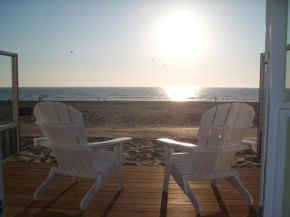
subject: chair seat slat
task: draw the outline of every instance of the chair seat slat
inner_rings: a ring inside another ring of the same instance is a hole
[[[83,122],[81,123],[53,123],[46,121],[36,120],[35,122],[37,125],[50,127],[63,129],[64,128],[69,129],[82,128],[84,127],[84,123]]]
[[[245,124],[229,125],[222,125],[224,126],[216,125],[200,124],[200,128],[209,129],[223,130],[227,130],[231,129],[229,130],[240,129],[247,129],[253,126],[253,124],[251,123],[245,123]]]

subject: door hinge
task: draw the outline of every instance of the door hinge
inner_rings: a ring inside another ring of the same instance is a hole
[[[270,53],[268,52],[269,53],[265,53],[264,56],[264,64],[265,72],[269,72],[270,64]]]

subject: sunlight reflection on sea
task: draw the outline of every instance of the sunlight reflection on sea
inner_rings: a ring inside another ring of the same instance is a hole
[[[219,101],[259,101],[259,88],[203,88],[182,86],[180,87],[49,87],[25,88],[21,87],[19,88],[20,96],[20,100],[38,100],[40,96],[45,100],[56,101],[130,101],[215,101],[216,98]],[[0,100],[7,100],[11,98],[11,88],[0,88]]]

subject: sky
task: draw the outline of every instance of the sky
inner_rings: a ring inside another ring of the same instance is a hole
[[[173,86],[218,87],[259,87],[260,54],[265,50],[265,38],[266,0],[137,0],[109,1],[86,0],[82,1],[70,0],[0,0],[0,50],[18,53],[19,57],[19,84],[23,87],[34,87],[117,86],[156,87]],[[0,87],[7,86],[9,67],[9,58],[0,57]]]

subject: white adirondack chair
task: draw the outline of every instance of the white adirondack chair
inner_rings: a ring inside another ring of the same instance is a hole
[[[163,143],[165,152],[164,156],[165,166],[163,191],[168,192],[170,173],[175,180],[191,201],[194,206],[197,213],[201,214],[201,207],[196,196],[188,183],[189,180],[212,180],[211,185],[216,186],[218,178],[224,178],[241,193],[249,205],[253,205],[253,198],[241,182],[238,175],[237,171],[231,170],[231,164],[233,159],[238,151],[252,148],[254,142],[243,140],[248,129],[253,125],[252,123],[255,113],[252,107],[244,103],[227,103],[212,108],[203,114],[197,138],[198,140],[198,145],[180,142],[169,139],[158,139],[159,142]],[[180,153],[173,153],[174,149],[185,151]]]
[[[52,167],[48,177],[36,191],[34,195],[34,200],[39,200],[42,194],[53,184],[64,175],[73,177],[73,182],[77,182],[80,177],[97,179],[91,188],[87,193],[83,199],[80,206],[81,210],[85,210],[89,202],[92,198],[111,178],[117,172],[119,190],[123,189],[123,166],[122,164],[124,159],[123,152],[123,143],[131,139],[132,138],[125,137],[114,139],[108,141],[91,143],[87,143],[87,136],[82,114],[74,108],[65,104],[57,102],[39,102],[34,109],[34,114],[36,118],[36,122],[40,127],[45,137],[36,139],[33,141],[36,146],[40,145],[51,148],[57,160],[59,167]],[[110,147],[114,147],[114,151],[106,151],[102,150]]]

